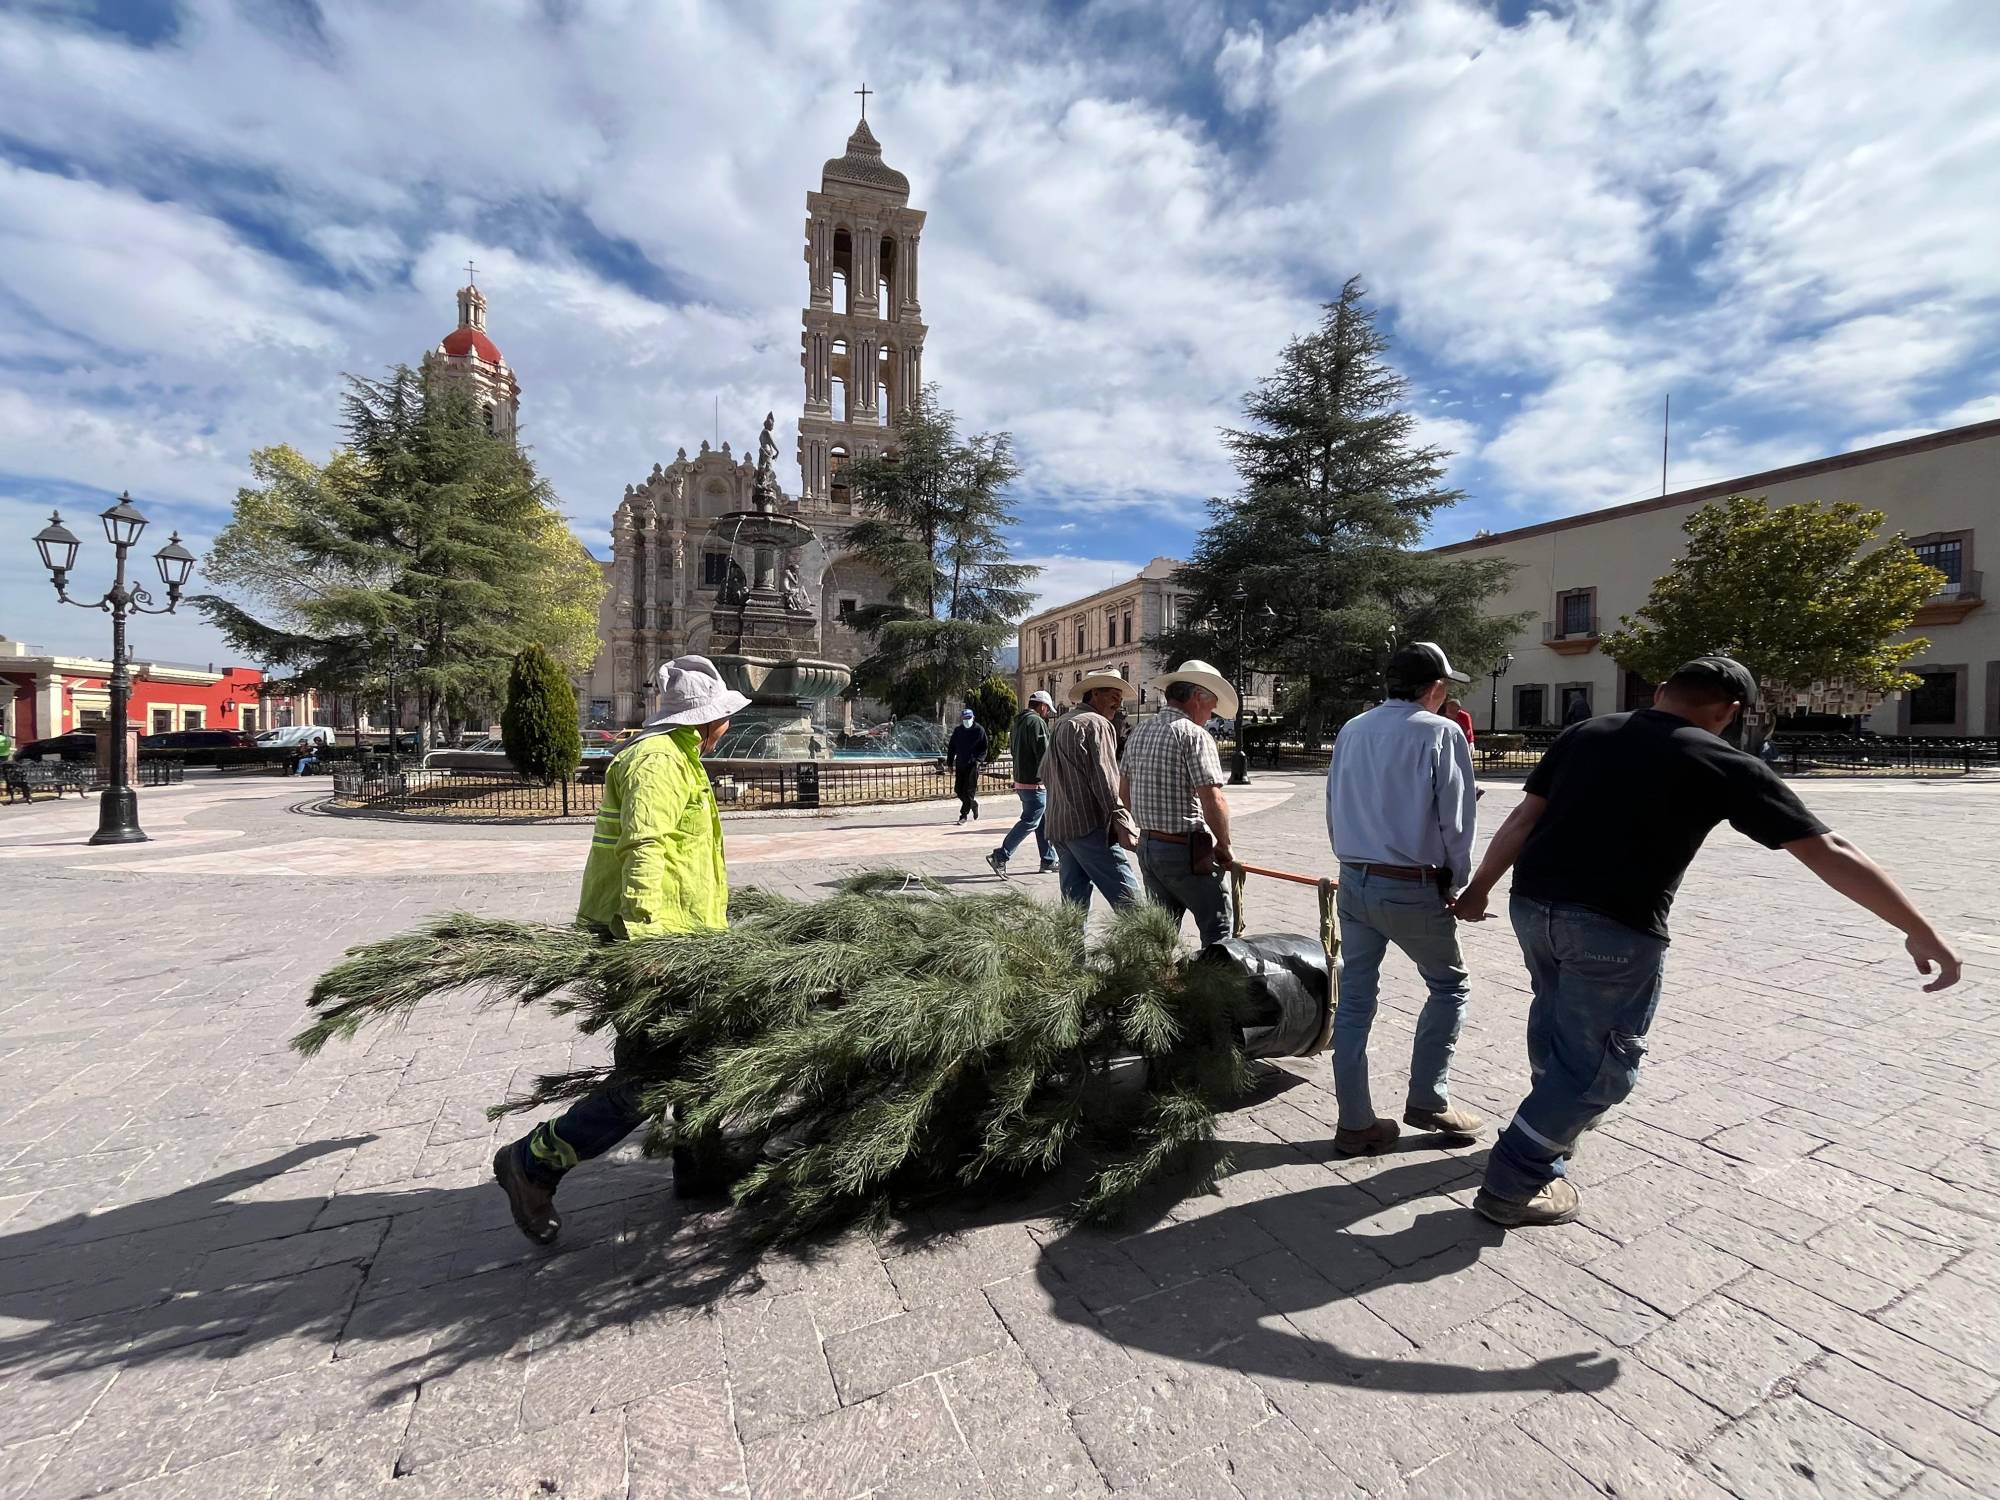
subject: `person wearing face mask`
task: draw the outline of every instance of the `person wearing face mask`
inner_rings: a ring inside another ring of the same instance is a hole
[[[945,756],[953,771],[955,792],[960,801],[959,824],[965,823],[969,817],[976,822],[979,816],[978,791],[979,777],[986,760],[989,739],[984,727],[978,724],[973,708],[962,709],[959,724],[950,735]]]
[[[659,710],[610,762],[583,878],[577,923],[612,942],[726,927],[728,886],[718,805],[700,756],[714,747],[750,699],[726,687],[713,663],[701,656],[682,656],[659,668]],[[621,1036],[614,1047],[614,1072],[605,1086],[497,1152],[492,1165],[518,1228],[539,1244],[553,1243],[561,1229],[553,1194],[568,1170],[611,1149],[644,1120],[637,1081],[616,1071],[638,1060],[634,1043]]]

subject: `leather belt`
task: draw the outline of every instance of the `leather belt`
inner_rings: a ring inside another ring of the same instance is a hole
[[[1185,833],[1171,833],[1153,830],[1141,830],[1143,837],[1157,840],[1168,843],[1184,845],[1189,843],[1189,835]]]
[[[1354,862],[1365,873],[1402,881],[1428,883],[1433,880],[1438,872],[1433,867],[1420,867]]]

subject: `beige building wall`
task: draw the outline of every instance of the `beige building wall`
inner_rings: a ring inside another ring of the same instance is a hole
[[[1911,670],[1937,675],[1913,724],[1913,694],[1883,704],[1870,716],[1870,727],[1882,733],[2000,735],[2000,610],[1982,597],[1979,555],[1987,547],[2000,559],[2000,421],[1986,422],[1710,485],[1646,501],[1444,546],[1437,551],[1459,557],[1500,557],[1518,564],[1511,585],[1493,604],[1494,613],[1533,612],[1511,649],[1515,659],[1497,686],[1497,725],[1504,730],[1560,723],[1568,696],[1587,693],[1594,714],[1644,706],[1634,698],[1646,686],[1629,678],[1599,648],[1600,637],[1645,601],[1653,582],[1683,550],[1682,523],[1703,504],[1738,493],[1763,496],[1772,504],[1853,502],[1886,512],[1885,533],[1901,532],[1913,543],[1957,540],[1961,581],[1925,607],[1911,632],[1932,642]],[[1494,728],[1494,683],[1475,681],[1465,699],[1479,729]]]
[[[1188,592],[1175,582],[1181,561],[1158,556],[1130,580],[1077,600],[1041,611],[1020,624],[1016,690],[1022,702],[1036,689],[1048,690],[1060,706],[1070,701],[1069,692],[1085,676],[1100,672],[1121,675],[1142,688],[1136,707],[1151,707],[1154,695],[1144,686],[1179,663],[1165,662],[1145,642],[1177,624]],[[1253,712],[1269,711],[1273,683],[1268,675],[1255,675],[1246,691],[1246,707]],[[1223,660],[1212,664],[1227,674],[1233,663]]]

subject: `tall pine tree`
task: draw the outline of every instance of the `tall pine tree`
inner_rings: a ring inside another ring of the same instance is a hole
[[[1209,501],[1210,520],[1179,580],[1191,593],[1175,626],[1155,642],[1170,660],[1202,655],[1228,670],[1273,672],[1304,688],[1303,726],[1309,743],[1380,694],[1382,664],[1395,642],[1429,639],[1475,667],[1498,656],[1520,621],[1486,615],[1484,602],[1505,584],[1510,564],[1494,561],[1457,561],[1417,550],[1431,518],[1463,497],[1442,484],[1448,452],[1413,443],[1414,417],[1402,407],[1408,382],[1384,361],[1389,341],[1376,328],[1358,277],[1351,278],[1313,332],[1288,342],[1276,371],[1245,398],[1252,426],[1223,432],[1243,485],[1236,495]],[[1239,612],[1248,620],[1243,663],[1236,662]]]
[[[488,435],[471,399],[455,387],[428,387],[420,374],[400,366],[384,381],[351,379],[344,406],[347,446],[320,467],[285,447],[252,455],[262,487],[244,489],[205,573],[229,595],[203,595],[196,602],[236,647],[273,666],[295,687],[417,697],[423,730],[433,738],[453,719],[486,714],[499,700],[513,655],[532,642],[543,644],[568,671],[587,669],[596,651],[595,610],[603,586],[597,569],[565,525],[548,486],[524,452]]]
[[[874,651],[856,667],[855,690],[907,712],[920,706],[942,713],[946,699],[968,695],[991,673],[994,657],[1033,598],[1027,587],[1039,569],[1010,561],[1002,530],[1017,522],[1001,491],[1020,473],[1007,432],[960,438],[955,415],[941,405],[935,385],[927,385],[897,419],[895,452],[851,461],[841,474],[867,517],[846,534],[849,552],[876,570],[890,585],[891,602],[858,612],[853,623],[873,639]]]

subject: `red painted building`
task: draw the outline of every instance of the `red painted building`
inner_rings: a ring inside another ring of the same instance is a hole
[[[304,703],[266,695],[262,671],[245,667],[203,667],[142,661],[129,664],[132,680],[128,724],[143,734],[190,728],[218,728],[255,732],[285,724],[312,722]],[[110,708],[110,662],[98,659],[55,655],[0,636],[0,724],[17,745],[107,722]]]

